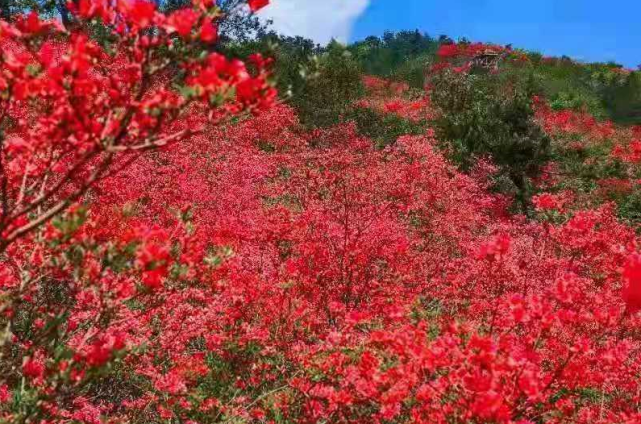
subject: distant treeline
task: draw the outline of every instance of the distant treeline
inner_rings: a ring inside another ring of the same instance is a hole
[[[290,37],[279,35],[269,29],[269,25],[239,6],[239,0],[219,0],[218,4],[224,13],[220,21],[219,42],[215,48],[242,56],[258,50],[272,55],[279,60],[275,74],[282,92],[291,93],[293,97],[309,95],[302,87],[323,67],[329,72],[328,68],[322,64],[323,60],[336,60],[339,55],[347,67],[343,76],[361,74],[379,76],[406,82],[412,87],[422,89],[425,83],[426,72],[437,59],[437,51],[441,45],[456,42],[447,36],[433,37],[417,30],[413,31],[387,32],[381,37],[371,36],[347,46],[341,46],[334,41],[323,47],[303,37]],[[529,60],[529,65],[515,70],[525,78],[534,77],[537,83],[537,91],[549,101],[553,108],[562,109],[586,110],[598,117],[610,119],[621,124],[641,124],[641,72],[624,70],[621,65],[614,63],[582,63],[574,61],[567,57],[547,58],[536,52],[522,51]],[[31,10],[62,19],[64,25],[70,27],[74,25],[73,15],[68,7],[80,0],[0,0],[0,18],[10,19],[16,14]],[[167,12],[191,5],[191,0],[158,0],[160,7]],[[352,82],[343,87],[353,96],[359,93]],[[103,32],[96,30],[96,37],[100,37]],[[350,59],[345,59],[344,53],[350,54]],[[463,39],[458,43],[469,43]],[[335,81],[340,85],[346,81]]]
[[[230,44],[237,52],[258,50],[271,51],[280,61],[276,74],[282,87],[293,88],[294,94],[302,79],[296,83],[302,69],[304,77],[310,75],[306,70],[323,55],[340,50],[349,54],[349,66],[355,66],[358,72],[405,82],[417,89],[422,89],[430,66],[438,60],[437,51],[441,45],[455,43],[452,39],[444,35],[436,37],[417,31],[386,32],[382,37],[372,36],[346,46],[333,42],[324,47],[304,38],[281,36],[273,32],[262,31],[256,41]],[[503,70],[520,74],[524,78],[533,78],[536,82],[538,94],[546,98],[555,109],[583,109],[600,118],[609,119],[621,124],[641,123],[641,72],[628,70],[615,63],[581,63],[567,57],[547,58],[536,52],[521,51],[528,60],[526,64],[515,67],[506,62]],[[455,42],[470,43],[464,39]]]

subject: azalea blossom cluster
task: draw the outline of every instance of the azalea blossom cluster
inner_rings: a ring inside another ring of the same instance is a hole
[[[371,76],[367,76],[363,78],[363,84],[367,93],[366,97],[358,101],[355,106],[363,108],[367,108],[378,112],[382,114],[391,114],[416,122],[423,120],[432,118],[434,114],[430,106],[429,96],[424,94],[419,98],[412,98],[410,92],[409,86],[405,83],[401,83]]]
[[[633,138],[627,145],[617,144],[613,149],[611,153],[613,157],[620,159],[625,162],[633,164],[637,164],[641,162],[641,139]]]
[[[500,54],[512,52],[512,48],[497,45],[481,43],[451,43],[449,44],[442,44],[439,48],[437,54],[440,58],[445,59],[460,57],[473,57],[484,54]]]
[[[537,97],[534,100],[537,118],[545,131],[552,135],[561,136],[565,136],[572,135],[580,137],[579,141],[585,145],[590,142],[602,142],[606,139],[611,138],[615,135],[616,128],[610,120],[600,121],[586,112],[578,112],[567,109],[556,111],[551,109],[543,98]]]
[[[22,422],[42,419],[87,421],[95,410],[82,396],[69,398],[69,410],[57,410],[59,399],[75,387],[79,393],[127,345],[124,333],[104,332],[97,322],[123,306],[119,301],[135,291],[134,281],[109,274],[102,259],[111,253],[100,245],[102,239],[84,237],[90,226],[76,233],[86,219],[86,209],[79,205],[96,196],[99,181],[127,167],[144,152],[186,140],[201,131],[205,123],[268,109],[276,97],[268,74],[269,61],[255,54],[251,67],[207,50],[217,39],[216,24],[222,13],[213,1],[199,1],[168,16],[158,11],[155,3],[142,0],[124,1],[82,0],[69,5],[75,15],[74,26],[69,31],[54,20],[44,20],[33,11],[10,22],[0,21],[0,219],[0,310],[3,322],[0,337],[2,383],[0,390],[4,420]],[[142,286],[152,287],[158,283],[168,260],[162,244],[156,241],[165,230],[141,230],[128,237],[150,250],[133,256]],[[68,262],[70,251],[96,253],[80,273],[68,274],[75,261]],[[204,112],[192,127],[175,127],[185,113],[195,110]],[[42,390],[30,392],[23,386],[26,378]],[[266,5],[267,1],[249,1],[252,12]],[[51,344],[50,340],[63,337],[65,349]],[[21,390],[8,390],[16,381],[23,381]],[[59,374],[49,373],[52,360]],[[86,310],[70,317],[71,303],[76,311]],[[74,245],[69,251],[56,250]],[[52,260],[57,251],[63,256]],[[74,281],[64,279],[74,274]],[[93,37],[98,29],[102,36]]]
[[[184,139],[202,130],[199,126],[174,130],[172,125],[186,109],[197,107],[208,108],[208,119],[217,121],[226,117],[265,109],[274,101],[275,93],[268,80],[269,61],[259,56],[251,57],[256,72],[251,73],[242,61],[229,60],[217,53],[201,54],[216,38],[216,22],[221,12],[212,1],[196,1],[191,8],[181,9],[167,16],[157,11],[154,3],[143,0],[124,1],[115,3],[98,0],[81,0],[75,9],[80,28],[69,33],[55,21],[42,21],[35,11],[12,22],[0,22],[0,41],[2,72],[0,76],[0,115],[4,129],[1,151],[1,182],[0,251],[63,211],[80,198],[94,183],[113,171],[116,155],[133,157],[141,151],[165,146]],[[88,36],[91,25],[100,25],[111,37],[107,46]],[[179,69],[186,76],[180,81],[170,82]],[[264,3],[251,2],[255,10]]]
[[[641,161],[641,128],[637,126],[619,126],[608,120],[598,120],[586,111],[562,110],[554,111],[543,98],[535,97],[534,102],[536,118],[541,126],[553,139],[558,158],[565,157],[566,164],[549,163],[538,183],[540,190],[559,189],[564,192],[557,195],[545,193],[539,198],[534,199],[539,209],[560,211],[576,207],[580,208],[610,201],[623,202],[634,197],[639,190],[639,170],[638,166]],[[571,188],[584,183],[577,176],[582,174],[589,178],[596,188],[587,193]],[[554,203],[548,195],[562,200],[556,207],[543,206]]]
[[[458,43],[441,44],[437,52],[438,61],[431,66],[431,73],[437,73],[446,70],[451,70],[457,73],[468,73],[475,65],[475,59],[488,56],[507,59],[518,63],[528,61],[527,56],[521,52],[515,51],[509,46],[502,46],[493,44],[460,42]]]

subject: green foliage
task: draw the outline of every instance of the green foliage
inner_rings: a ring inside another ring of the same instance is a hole
[[[552,108],[563,109],[584,110],[596,117],[603,119],[608,118],[620,123],[641,123],[641,78],[639,72],[630,72],[623,70],[620,65],[613,63],[592,63],[586,64],[573,61],[567,57],[543,59],[539,53],[528,53],[529,67],[522,68],[520,72],[533,73],[539,85],[539,94],[550,100]],[[518,73],[519,69],[511,69],[512,72]]]
[[[287,37],[271,32],[249,42],[231,43],[224,47],[224,53],[230,56],[243,58],[254,52],[259,52],[275,60],[273,71],[279,92],[297,111],[301,122],[309,128],[330,126],[338,123],[343,115],[348,111],[353,102],[362,96],[364,92],[362,81],[363,72],[361,66],[346,47],[337,42],[332,42],[323,49],[311,40],[300,37]]]
[[[400,136],[407,135],[416,135],[425,133],[425,123],[415,123],[394,114],[383,114],[369,108],[361,107],[356,107],[346,114],[345,119],[356,122],[359,133],[375,141],[377,147],[381,148],[393,144]]]
[[[625,81],[614,86],[605,98],[606,105],[611,114],[611,117],[617,122],[623,124],[641,124],[641,72],[635,72],[625,76]]]
[[[361,97],[364,92],[362,81],[363,72],[360,65],[349,50],[338,42],[333,42],[323,49],[311,40],[300,37],[285,37],[272,32],[262,35],[254,41],[228,44],[223,50],[227,55],[243,58],[254,52],[259,52],[275,60],[273,71],[279,92],[297,111],[301,122],[309,128],[330,126],[338,123],[354,101]]]
[[[300,37],[287,37],[271,32],[262,35],[255,40],[247,42],[230,43],[222,49],[227,56],[244,58],[256,51],[274,59],[273,72],[280,95],[295,108],[302,123],[309,128],[325,127],[337,124],[355,101],[365,93],[362,84],[363,72],[361,66],[346,47],[337,42],[333,42],[323,49],[311,40]]]
[[[245,59],[250,55],[257,52],[274,59],[274,65],[273,69],[279,93],[286,98],[302,91],[307,82],[308,69],[314,65],[314,57],[322,54],[325,51],[311,40],[299,36],[295,37],[290,37],[279,35],[274,32],[261,34],[255,40],[229,43],[223,47],[223,51],[227,56]]]
[[[461,165],[463,169],[469,169],[479,157],[490,157],[512,183],[515,188],[519,205],[524,212],[528,212],[528,204],[530,192],[530,178],[537,176],[542,166],[548,159],[550,147],[550,141],[535,121],[532,105],[532,96],[537,88],[533,79],[514,79],[510,74],[469,74],[447,71],[435,75],[431,81],[432,87],[431,98],[440,115],[434,122],[439,139],[447,143],[452,153],[452,158]]]
[[[568,109],[576,111],[587,111],[594,116],[598,118],[603,118],[606,116],[606,112],[599,98],[584,91],[574,90],[571,89],[566,91],[562,91],[550,98],[550,106],[555,110],[561,110]]]
[[[322,54],[313,57],[308,67],[303,69],[302,76],[304,83],[294,89],[291,103],[297,109],[301,122],[309,128],[330,126],[339,122],[341,117],[348,111],[353,102],[363,95],[364,91],[362,83],[362,71],[359,64],[345,47],[336,42],[332,42]]]
[[[422,89],[425,87],[426,77],[426,70],[429,69],[431,63],[435,60],[434,55],[430,53],[426,53],[409,59],[397,67],[390,76],[393,80],[406,82],[411,87],[417,89]]]
[[[60,241],[67,242],[86,221],[87,219],[87,211],[85,207],[81,207],[76,210],[65,215],[52,220],[52,224],[61,234]]]
[[[616,199],[618,216],[622,219],[630,223],[638,225],[641,224],[641,189],[637,188],[632,192]]]
[[[425,62],[434,58],[440,42],[427,35],[417,31],[386,32],[382,38],[371,36],[362,41],[353,44],[349,48],[356,58],[362,64],[365,74],[387,77],[396,76],[421,89],[422,84],[414,85],[417,80],[421,78],[426,68],[424,66]]]
[[[579,150],[573,149],[566,149],[555,146],[553,154],[554,161],[563,169],[564,173],[568,174],[585,181],[589,181],[594,185],[598,181],[607,178],[626,178],[626,170],[624,165],[620,161],[611,159],[610,155],[613,145],[604,141],[601,143],[587,146]]]

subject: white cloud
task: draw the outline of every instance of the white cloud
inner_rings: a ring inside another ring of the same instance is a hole
[[[271,0],[270,4],[259,13],[266,19],[273,19],[273,27],[277,32],[287,35],[300,35],[313,40],[321,44],[325,44],[333,38],[346,42],[349,38],[353,25],[358,17],[364,12],[371,0]]]

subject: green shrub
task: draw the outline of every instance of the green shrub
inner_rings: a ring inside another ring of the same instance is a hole
[[[426,77],[426,71],[434,60],[433,54],[424,54],[406,61],[391,73],[391,78],[398,81],[405,81],[411,88],[422,89],[425,87]]]
[[[355,121],[360,134],[372,139],[376,144],[377,147],[381,148],[393,144],[400,136],[407,135],[417,135],[425,132],[425,123],[415,123],[394,114],[383,114],[369,108],[361,107],[357,107],[349,111],[345,116],[345,120]]]
[[[332,42],[322,54],[314,57],[310,65],[304,70],[304,83],[293,90],[291,102],[297,111],[301,122],[309,128],[325,127],[337,124],[353,103],[365,93],[362,83],[362,72],[359,64],[345,47],[336,42]]]
[[[464,169],[469,169],[479,157],[490,157],[514,186],[517,196],[517,203],[523,212],[528,213],[531,188],[530,179],[538,175],[542,165],[547,162],[550,151],[550,140],[535,121],[532,100],[536,88],[533,79],[514,79],[504,74],[469,74],[446,71],[433,76],[430,82],[432,86],[431,98],[440,115],[433,123],[439,139],[445,142],[452,153],[452,157]]]
[[[399,72],[405,72],[401,70],[407,66],[412,67],[426,58],[434,58],[440,42],[426,34],[415,31],[386,32],[382,37],[371,36],[350,46],[350,50],[361,64],[366,74],[384,77],[390,77]],[[408,83],[412,84],[408,79]]]

